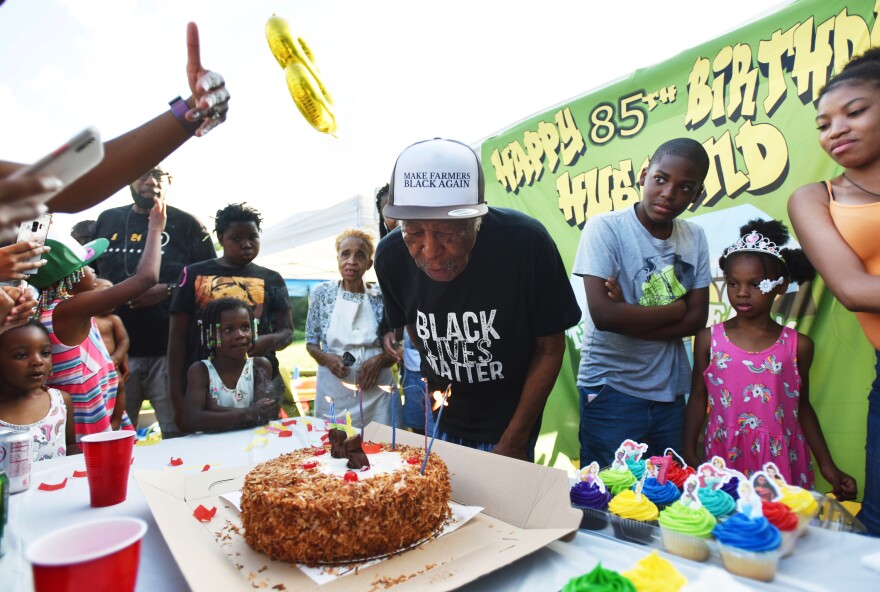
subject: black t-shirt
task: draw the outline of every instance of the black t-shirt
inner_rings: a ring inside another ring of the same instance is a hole
[[[276,329],[273,325],[272,317],[279,310],[290,311],[290,304],[286,284],[279,273],[252,263],[240,268],[223,267],[215,259],[187,266],[181,275],[171,303],[171,313],[184,312],[190,315],[191,321],[188,332],[185,370],[198,359],[199,341],[198,321],[209,302],[224,297],[233,297],[242,300],[254,309],[255,317],[259,319],[259,334],[273,333]],[[278,362],[274,350],[266,356],[272,364],[274,377],[278,375]]]
[[[143,250],[148,228],[148,214],[135,213],[130,205],[103,211],[97,219],[94,236],[109,239],[108,250],[94,264],[98,275],[116,284],[134,275]],[[168,205],[166,226],[162,236],[162,256],[159,279],[160,283],[174,283],[185,265],[213,258],[217,255],[210,237],[203,226],[192,215]],[[119,307],[115,312],[121,318],[130,338],[129,355],[133,357],[142,356],[165,356],[167,351],[169,316],[169,298],[152,306],[133,310],[126,305]]]
[[[556,246],[540,222],[513,210],[490,208],[482,223],[469,263],[462,273],[450,282],[436,282],[419,270],[404,244],[400,230],[393,231],[380,241],[376,255],[376,271],[384,297],[388,322],[393,327],[413,324],[416,346],[422,355],[421,369],[432,390],[442,390],[452,383],[450,399],[441,419],[441,429],[452,435],[480,442],[497,443],[509,423],[518,404],[535,346],[535,338],[556,334],[578,323],[581,313]]]

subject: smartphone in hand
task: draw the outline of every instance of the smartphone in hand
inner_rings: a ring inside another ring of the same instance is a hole
[[[19,232],[17,242],[30,241],[36,242],[41,246],[45,244],[52,218],[52,214],[45,214],[39,218],[21,223]],[[35,268],[23,271],[24,274],[33,275],[39,270]],[[38,255],[26,261],[33,262],[38,261],[42,255]]]

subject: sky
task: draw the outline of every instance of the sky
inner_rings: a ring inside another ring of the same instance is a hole
[[[193,138],[164,161],[174,178],[167,201],[195,215],[210,229],[215,212],[229,203],[245,201],[263,213],[264,229],[300,212],[325,207],[360,193],[371,194],[389,179],[397,154],[409,144],[431,137],[447,137],[475,144],[525,118],[730,31],[785,4],[772,0],[739,0],[735,3],[676,0],[563,1],[479,0],[408,1],[278,0],[5,0],[0,12],[0,159],[32,163],[89,124],[97,127],[105,140],[116,137],[168,109],[171,98],[190,95],[186,79],[186,23],[193,20],[200,26],[202,65],[223,75],[232,98],[228,121],[203,138]],[[299,113],[265,39],[265,22],[273,13],[286,19],[294,35],[307,40],[330,93],[339,127],[336,138],[314,130]],[[104,209],[132,203],[126,188],[95,208],[73,215],[55,215],[59,231],[82,219],[93,219]]]

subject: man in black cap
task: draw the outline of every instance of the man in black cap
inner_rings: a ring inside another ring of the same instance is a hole
[[[581,313],[556,246],[540,222],[513,210],[486,207],[481,165],[471,147],[453,140],[435,139],[413,144],[399,155],[393,174],[384,216],[400,220],[400,227],[381,240],[376,253],[376,271],[384,297],[388,324],[395,328],[406,326],[422,357],[422,370],[431,391],[452,388],[448,404],[441,417],[438,436],[444,440],[516,458],[532,460],[544,406],[558,374],[565,349],[564,330],[580,321]],[[386,351],[394,356],[394,333],[384,336]]]
[[[213,243],[202,224],[187,212],[167,205],[167,222],[162,241],[162,259],[158,284],[116,311],[130,335],[129,362],[130,377],[126,382],[126,410],[135,427],[143,400],[151,400],[164,439],[182,434],[175,424],[168,388],[166,357],[168,338],[170,299],[181,271],[186,265],[216,257]],[[153,197],[165,200],[172,179],[170,174],[159,164],[130,185],[134,205],[105,210],[99,215],[95,227],[95,237],[107,238],[110,244],[104,256],[97,261],[97,274],[115,284],[133,275],[139,262],[146,234],[149,211],[153,206]]]

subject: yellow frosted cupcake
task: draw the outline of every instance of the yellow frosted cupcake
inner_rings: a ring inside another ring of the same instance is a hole
[[[642,559],[631,569],[620,574],[630,580],[635,586],[638,592],[677,592],[687,583],[687,579],[667,560],[659,556],[656,550]]]
[[[644,544],[648,543],[655,534],[657,520],[659,513],[657,506],[650,501],[645,495],[639,494],[631,490],[626,490],[613,497],[607,509],[616,517],[613,523],[615,533],[618,538]]]
[[[798,517],[798,526],[797,535],[800,536],[806,534],[809,523],[818,514],[819,506],[814,496],[810,491],[796,486],[786,486],[782,488],[782,493],[781,497],[778,501],[789,507]]]

